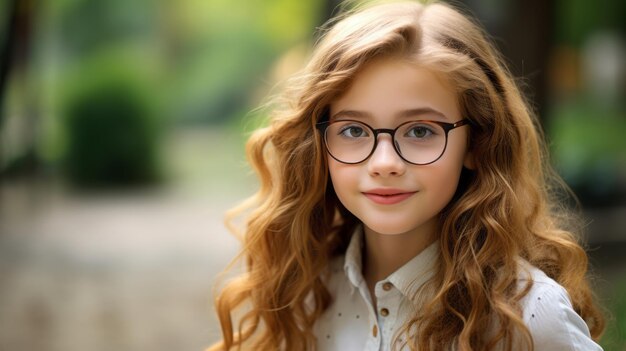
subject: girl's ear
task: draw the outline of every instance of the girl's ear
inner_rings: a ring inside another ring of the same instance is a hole
[[[475,170],[476,166],[474,154],[471,150],[468,150],[465,155],[464,161],[463,164],[464,167],[470,170]]]

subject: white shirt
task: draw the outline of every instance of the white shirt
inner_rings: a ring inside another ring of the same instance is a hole
[[[439,247],[435,242],[384,280],[376,283],[375,292],[378,310],[374,310],[370,294],[362,274],[362,230],[357,230],[353,236],[344,256],[332,261],[327,286],[333,298],[333,302],[317,321],[314,327],[318,350],[324,351],[391,350],[391,341],[395,334],[416,310],[409,297],[434,274],[434,265],[439,255]],[[523,319],[532,336],[535,350],[565,351],[584,350],[603,350],[591,339],[588,327],[584,321],[573,309],[567,291],[537,268],[527,264],[529,271],[534,282],[529,292],[521,301],[523,312]],[[401,350],[408,350],[407,346]]]

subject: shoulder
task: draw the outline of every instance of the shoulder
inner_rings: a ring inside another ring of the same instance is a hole
[[[522,270],[520,281],[521,285],[525,284],[528,280],[532,280],[532,286],[529,292],[521,301],[521,305],[523,312],[523,318],[530,332],[533,339],[535,350],[571,351],[576,350],[603,350],[591,338],[587,324],[574,310],[568,293],[565,288],[549,277],[544,272],[528,263],[521,264]]]

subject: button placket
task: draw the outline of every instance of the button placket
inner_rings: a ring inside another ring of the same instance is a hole
[[[384,298],[381,297],[381,301],[384,299],[385,301],[386,300],[390,297],[388,293],[392,290],[393,286],[392,282],[387,281],[383,283],[382,283],[381,287],[384,292],[385,292],[384,297]],[[383,317],[388,317],[390,312],[389,309],[385,307],[380,307],[378,313]]]
[[[375,293],[378,305],[375,311],[373,311],[376,322],[371,331],[373,338],[372,340],[376,340],[380,343],[386,343],[392,332],[393,325],[395,320],[392,316],[391,310],[388,305],[394,305],[394,298],[398,294],[398,290],[394,290],[394,285],[388,281],[381,281],[376,284]]]

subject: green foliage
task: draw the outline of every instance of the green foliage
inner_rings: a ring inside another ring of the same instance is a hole
[[[319,15],[320,3],[312,1],[268,0],[213,0],[208,2],[203,0],[186,0],[174,3],[163,3],[163,8],[167,10],[168,29],[171,38],[175,38],[176,52],[172,54],[171,69],[171,114],[183,122],[208,122],[214,124],[227,123],[253,108],[259,102],[253,100],[254,93],[274,83],[268,83],[268,70],[274,60],[289,47],[310,39]]]
[[[626,34],[626,29],[623,16],[626,11],[626,2],[622,1],[608,0],[599,0],[595,1],[581,0],[561,0],[556,3],[555,7],[558,11],[556,29],[557,41],[578,47],[583,43],[587,35],[595,30],[604,29],[621,30],[622,34]]]
[[[612,298],[609,304],[608,309],[611,315],[609,316],[606,330],[601,340],[601,344],[605,351],[621,351],[626,350],[626,280],[621,280],[612,293]]]
[[[124,42],[147,40],[155,29],[154,21],[155,11],[154,1],[148,0],[136,0],[132,1],[120,0],[97,1],[79,0],[66,5],[64,11],[60,12],[59,24],[60,34],[64,39],[64,47],[72,53],[81,55],[90,52],[97,51],[113,43],[118,44]]]
[[[626,121],[623,117],[623,113],[618,109],[603,108],[583,99],[577,103],[573,103],[555,108],[552,116],[549,120],[549,128],[551,139],[553,159],[559,171],[567,182],[575,190],[585,205],[606,205],[619,201],[621,196],[626,195],[626,184],[623,180],[626,163],[626,140],[623,136],[626,131]]]
[[[160,140],[161,131],[156,106],[155,96],[150,84],[150,79],[143,74],[138,62],[127,60],[107,58],[102,58],[89,62],[76,73],[76,77],[68,82],[62,107],[67,141],[64,163],[69,178],[77,184],[87,186],[118,186],[149,183],[158,179],[159,174],[157,146]]]
[[[88,184],[137,182],[153,173],[160,155],[157,150],[163,125],[159,118],[166,117],[175,127],[183,127],[187,124],[230,127],[242,125],[241,118],[258,105],[260,100],[275,82],[271,76],[271,65],[289,48],[311,40],[323,3],[310,0],[297,1],[285,0],[144,0],[128,1],[56,0],[38,5],[33,48],[33,86],[40,88],[41,116],[40,141],[36,150],[53,168],[62,161],[66,171],[77,182]],[[124,133],[135,135],[135,141]]]

